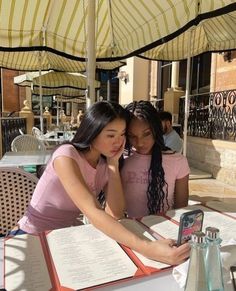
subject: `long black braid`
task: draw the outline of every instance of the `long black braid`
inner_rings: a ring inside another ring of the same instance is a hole
[[[168,199],[168,186],[165,180],[165,176],[164,171],[162,165],[162,152],[168,150],[164,145],[162,125],[157,112],[153,105],[148,101],[136,101],[129,104],[126,108],[130,113],[130,118],[136,118],[145,120],[150,126],[155,142],[152,149],[152,154],[150,166],[148,173],[148,177],[147,200],[148,198],[147,206],[150,214],[155,214],[164,211],[164,200],[169,208]],[[127,144],[128,150],[129,154],[131,150],[131,145]]]

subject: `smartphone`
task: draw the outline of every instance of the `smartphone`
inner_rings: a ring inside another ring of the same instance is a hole
[[[180,220],[178,236],[177,242],[177,246],[178,246],[189,240],[191,238],[191,234],[195,231],[201,231],[202,229],[204,214],[202,210],[198,209],[195,210],[186,212],[181,215]]]
[[[235,266],[231,266],[230,269],[232,283],[234,290],[235,291],[236,291],[236,264]]]

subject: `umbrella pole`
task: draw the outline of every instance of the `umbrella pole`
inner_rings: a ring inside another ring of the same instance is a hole
[[[39,55],[39,89],[40,97],[39,95],[40,107],[40,128],[41,132],[44,132],[43,121],[43,107],[42,90],[42,81],[41,77],[42,75],[41,71],[42,63],[42,53],[40,50]]]
[[[184,121],[183,140],[183,155],[186,156],[187,154],[187,135],[188,125],[189,109],[189,105],[190,79],[191,52],[191,42],[192,30],[189,31],[188,40],[188,52],[187,63],[186,82],[185,101],[185,108]]]
[[[87,108],[92,104],[95,102],[95,64],[96,60],[95,53],[95,0],[92,0],[88,1],[88,21],[87,26],[88,30],[87,39],[87,73],[88,91],[88,95],[86,99],[86,106]]]
[[[56,99],[57,101],[56,102],[57,106],[56,104],[57,108],[57,121],[56,124],[58,128],[59,126],[59,102],[57,97]]]
[[[62,93],[61,91],[60,98],[60,124],[63,125],[63,121],[62,123],[63,117],[62,119],[63,115],[63,104],[62,97]]]

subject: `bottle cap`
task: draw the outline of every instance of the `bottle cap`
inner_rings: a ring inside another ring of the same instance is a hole
[[[196,231],[192,233],[191,237],[191,241],[194,243],[205,243],[205,234],[203,232],[199,231]]]
[[[213,240],[216,239],[220,238],[219,237],[219,229],[214,227],[206,227],[205,233],[206,231],[206,237]]]

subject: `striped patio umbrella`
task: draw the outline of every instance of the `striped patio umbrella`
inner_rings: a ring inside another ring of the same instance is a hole
[[[24,74],[14,77],[14,84],[21,86],[31,87],[32,94],[40,96],[40,93],[45,96],[58,96],[57,102],[60,98],[60,102],[62,105],[62,98],[70,98],[81,97],[77,99],[84,104],[86,100],[86,94],[85,90],[87,89],[87,78],[85,75],[78,73],[56,72],[54,71],[42,71],[40,76],[38,70],[37,72],[28,72]],[[98,89],[100,88],[100,82],[95,80],[95,88]],[[40,107],[42,108],[42,98],[40,98]]]
[[[37,60],[37,64],[42,70],[45,54],[51,53],[74,60],[88,63],[87,68],[89,96],[92,100],[95,95],[94,83],[95,75],[95,64],[99,62],[120,60],[135,55],[141,55],[145,52],[150,51],[144,57],[159,59],[156,51],[152,49],[174,39],[192,27],[194,31],[196,52],[188,50],[189,54],[209,50],[208,44],[203,38],[209,38],[209,33],[205,34],[195,29],[200,24],[216,16],[228,15],[223,26],[223,19],[219,28],[214,26],[220,22],[212,23],[210,27],[205,26],[201,28],[213,34],[217,31],[220,41],[212,40],[211,50],[223,50],[235,48],[235,42],[228,41],[231,36],[235,26],[235,16],[236,4],[234,0],[121,0],[14,0],[0,0],[0,11],[0,51],[19,53],[17,52],[36,51],[41,55]],[[173,58],[184,58],[185,35],[177,39],[179,52],[174,56],[177,46],[172,50]],[[21,57],[19,62],[23,67],[30,59]],[[228,21],[230,34],[223,29]],[[8,67],[8,59],[4,58],[5,63],[4,67]],[[66,63],[60,60],[60,66],[64,67]],[[10,64],[14,66],[14,58]],[[205,46],[202,48],[196,48],[201,45]],[[228,20],[231,16],[232,21]],[[172,41],[169,45],[173,45]]]
[[[231,25],[235,18],[236,3],[232,0],[114,0],[24,0],[18,1],[0,0],[0,37],[1,41],[0,49],[3,53],[0,57],[0,66],[9,68],[26,69],[52,69],[68,71],[81,71],[80,65],[76,61],[88,62],[88,81],[92,96],[94,92],[94,77],[95,63],[106,61],[117,61],[135,55],[141,54],[175,38],[189,29],[210,18],[232,11],[232,22],[224,21],[230,28],[230,35],[235,26]],[[217,32],[221,45],[217,42],[212,42],[212,49],[231,49],[236,43],[225,43],[224,33],[219,32],[223,26],[223,20],[219,29],[215,26],[219,23],[212,24],[210,28],[203,26],[204,31]],[[185,35],[178,39],[178,52],[176,52],[177,46],[168,49],[169,59],[184,58]],[[199,42],[197,46],[205,46],[201,48],[196,48],[195,54],[207,49],[204,36],[209,39],[207,34],[203,34],[200,27],[194,39]],[[143,56],[155,58],[158,51],[153,50]],[[158,59],[165,59],[166,55],[158,57]],[[28,55],[21,52],[32,52]],[[40,60],[36,52],[40,52]],[[65,61],[64,57],[70,59]],[[10,53],[14,52],[13,57]]]
[[[87,61],[88,53],[86,44],[89,40],[88,21],[90,3],[94,3],[95,13],[95,56],[97,61],[108,61],[120,60],[133,55],[137,55],[164,43],[174,38],[193,26],[217,15],[221,15],[232,10],[232,20],[235,19],[235,1],[231,0],[121,0],[44,0],[23,0],[17,1],[1,0],[0,19],[0,27],[1,51],[42,51],[53,52],[59,55],[68,57],[78,61]],[[220,34],[221,26],[217,29],[215,25],[224,23],[217,22],[208,29],[217,32],[220,42],[225,38]],[[232,26],[228,33],[232,34]]]
[[[28,72],[24,74],[14,77],[14,84],[21,86],[27,86],[32,88],[32,93],[38,95],[40,88],[40,78],[41,80],[41,86],[44,91],[43,95],[57,95],[60,91],[60,95],[69,97],[86,95],[82,93],[87,89],[87,78],[85,75],[78,73],[59,72],[51,71],[41,71],[41,78],[39,75],[39,71],[36,72]],[[100,82],[95,80],[95,88],[98,89],[100,88]],[[63,91],[66,94],[62,94]],[[51,94],[45,94],[49,92]]]
[[[86,91],[84,88],[83,90],[79,89],[65,87],[63,88],[48,88],[42,87],[42,95],[45,96],[60,96],[64,98],[71,98],[84,97],[84,99],[86,95]],[[38,87],[34,87],[34,89],[30,92],[35,95],[40,96],[40,88]]]
[[[35,71],[40,69],[43,70],[53,70],[71,72],[85,72],[87,69],[87,62],[83,61],[79,61],[71,56],[64,56],[48,51],[36,51],[24,50],[20,51],[16,50],[6,51],[1,51],[2,48],[0,46],[0,67],[17,70],[24,71]],[[121,61],[100,62],[96,62],[96,68],[102,70],[113,70],[122,66],[127,63],[123,60]]]
[[[198,55],[205,52],[218,52],[236,49],[236,1],[199,1],[198,14],[201,16],[200,21],[195,22],[186,30],[174,38],[143,53],[140,56],[145,58],[157,60],[174,61],[185,59],[187,59],[186,90],[185,95],[185,104],[184,137],[183,154],[186,155],[187,147],[187,133],[189,110],[190,79],[191,57]]]
[[[141,56],[151,59],[159,60],[172,61],[187,59],[189,55],[192,57],[207,52],[217,52],[236,49],[236,5],[235,1],[222,1],[222,7],[219,9],[209,13],[209,3],[217,6],[221,1],[201,1],[201,6],[199,6],[199,15],[202,15],[202,21],[193,25],[185,31],[173,39],[145,52]],[[190,52],[188,45],[188,40],[191,32],[191,41]]]

